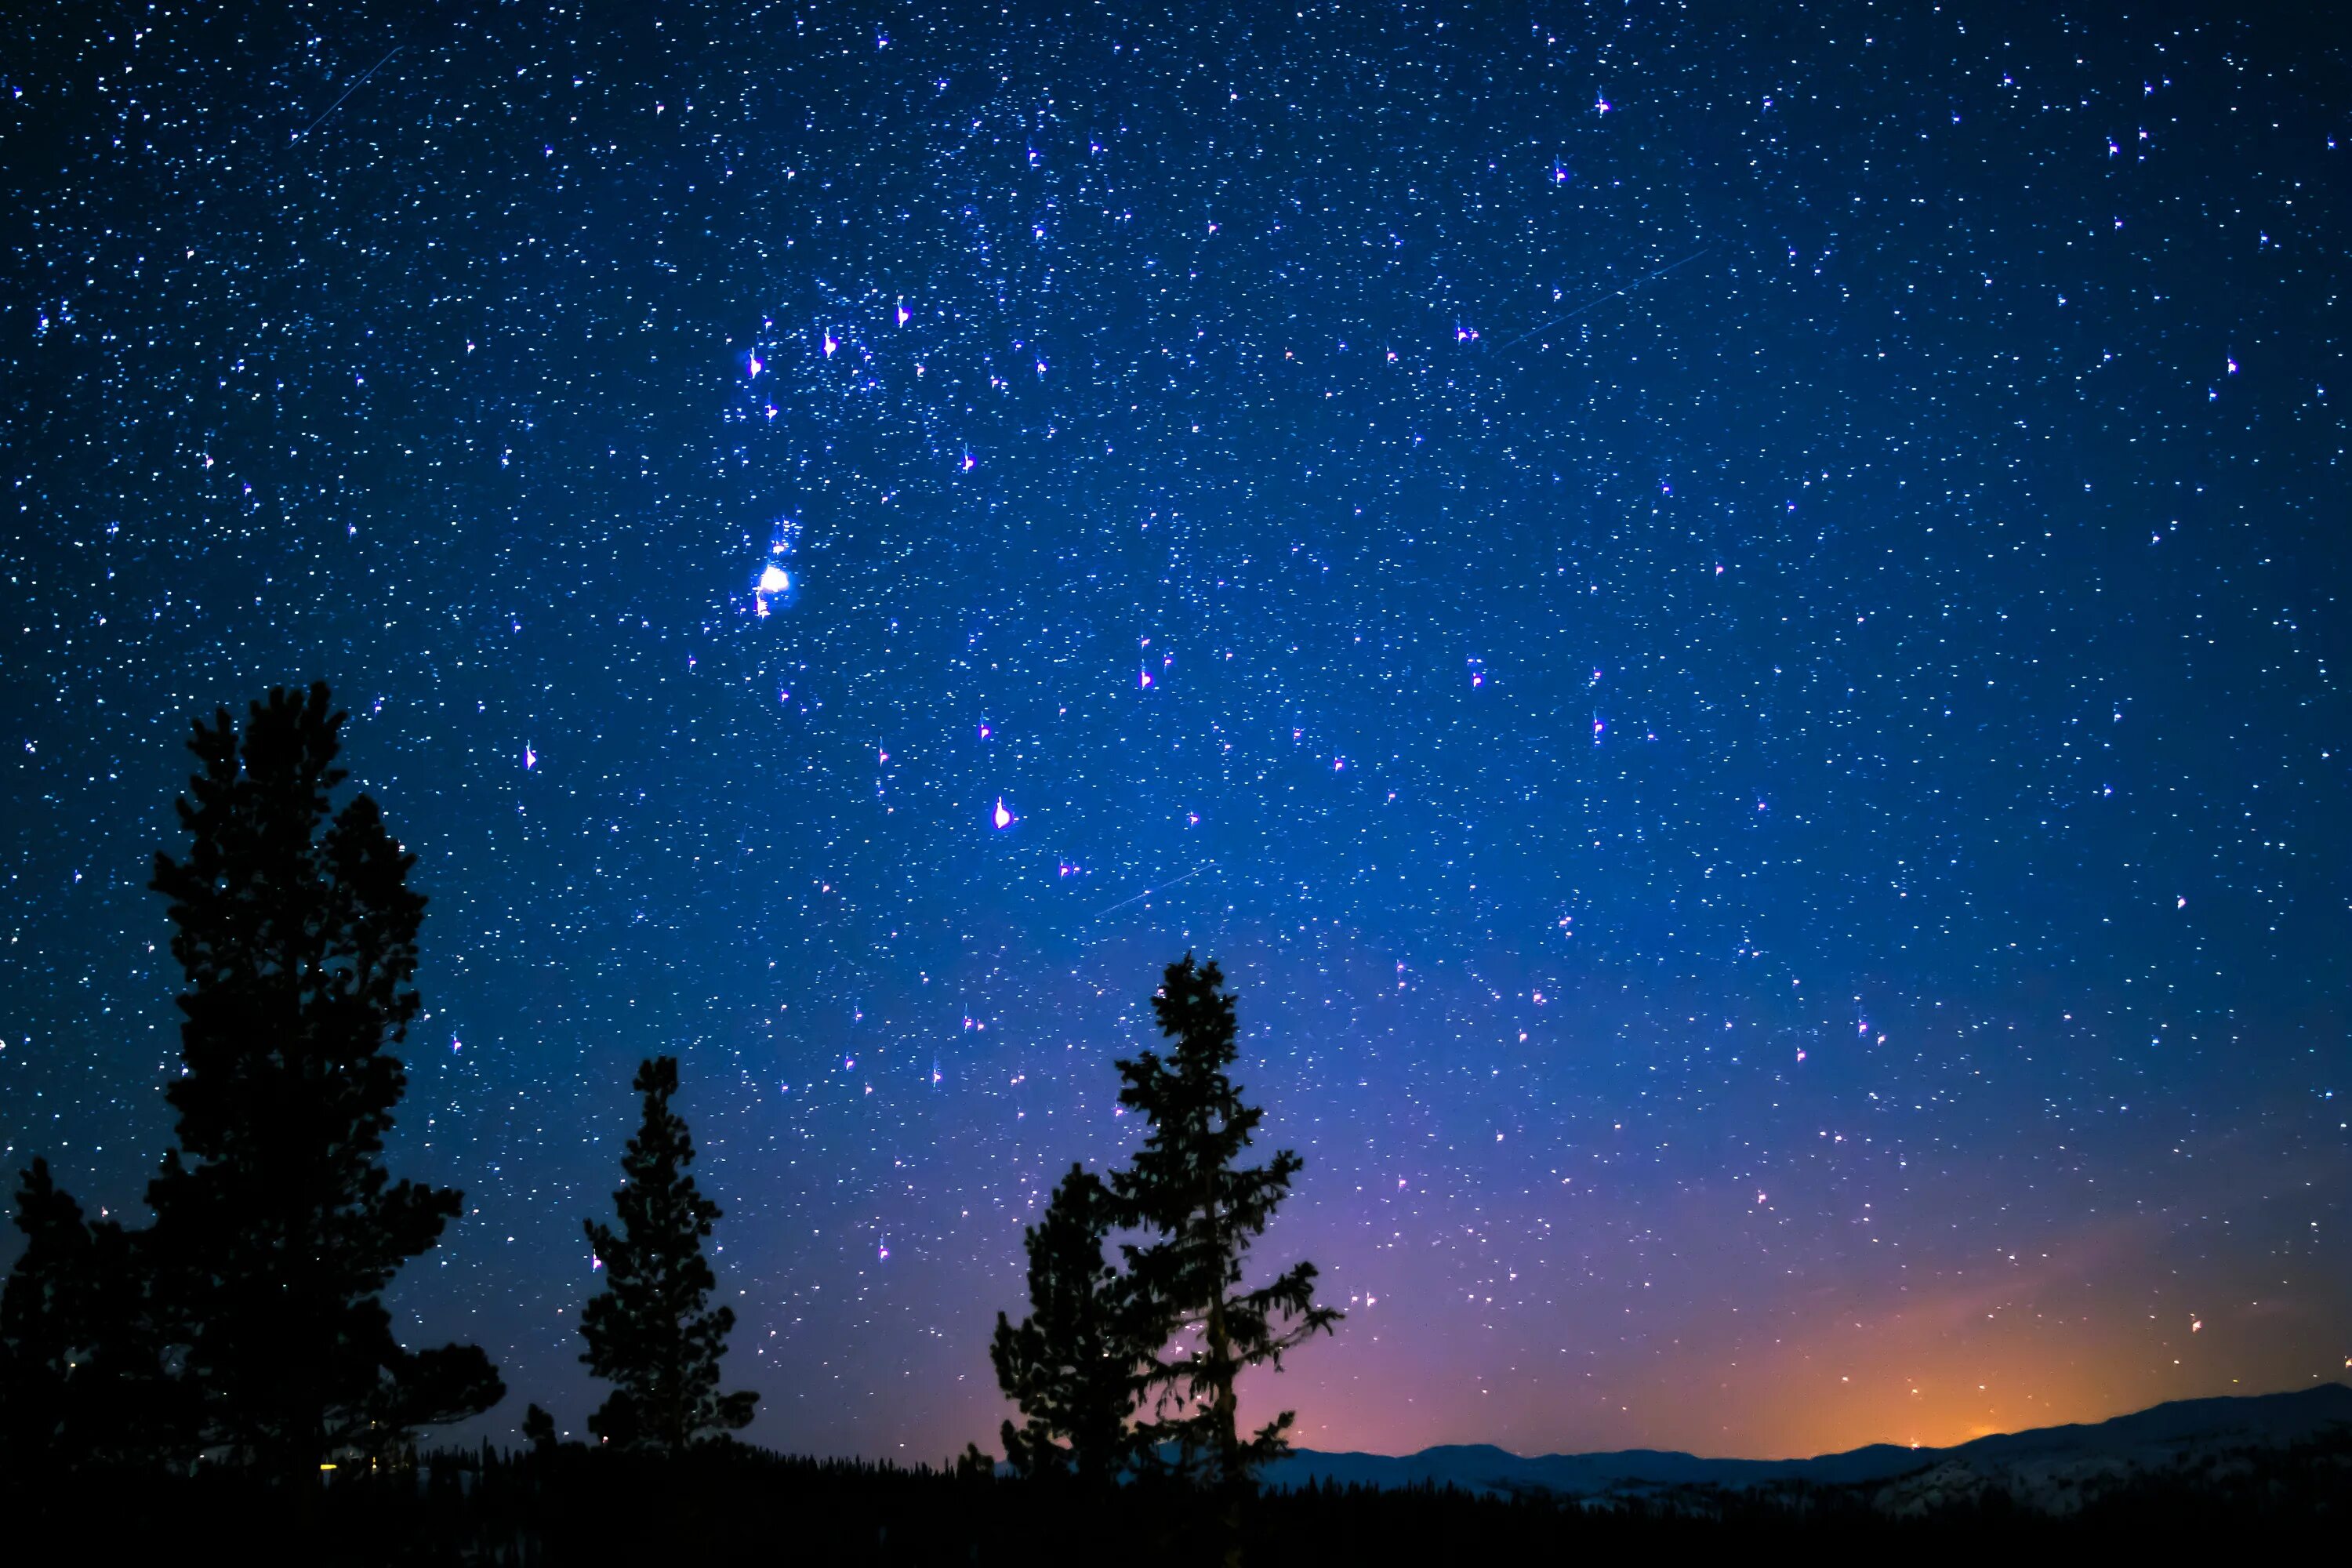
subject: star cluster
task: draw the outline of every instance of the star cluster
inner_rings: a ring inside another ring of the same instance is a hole
[[[679,1054],[759,1442],[926,1459],[995,1432],[987,1330],[1021,1299],[1020,1234],[1061,1170],[1127,1146],[1110,1061],[1146,1038],[1156,968],[1190,947],[1222,960],[1242,994],[1245,1084],[1307,1166],[1267,1245],[1316,1261],[1347,1324],[1251,1399],[1296,1405],[1309,1446],[1669,1447],[1769,1455],[2085,1419],[2180,1395],[2301,1386],[2348,1365],[2347,1218],[2344,563],[2345,62],[2285,26],[2071,19],[1991,6],[543,5],[49,8],[5,23],[5,782],[0,912],[0,1146],[124,1213],[167,1141],[175,979],[147,877],[196,713],[320,676],[351,710],[347,760],[414,850],[431,905],[398,1167],[466,1188],[466,1218],[396,1289],[404,1330],[483,1342],[513,1388],[576,1428],[589,1399],[573,1328],[643,1055]]]

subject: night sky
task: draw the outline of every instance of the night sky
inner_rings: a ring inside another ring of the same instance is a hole
[[[463,1186],[467,1215],[395,1288],[403,1334],[484,1344],[512,1392],[472,1433],[509,1438],[532,1399],[577,1434],[593,1399],[575,1328],[645,1055],[679,1055],[736,1329],[729,1377],[763,1395],[751,1439],[785,1449],[931,1459],[996,1433],[992,1316],[1024,1310],[1020,1233],[1072,1160],[1114,1163],[1133,1137],[1110,1063],[1148,1039],[1158,968],[1190,948],[1222,961],[1241,995],[1244,1084],[1307,1165],[1265,1259],[1313,1258],[1347,1322],[1244,1398],[1319,1448],[1665,1447],[1769,1456],[2100,1417],[2177,1396],[2303,1387],[2352,1365],[2347,493],[2352,71],[2340,44],[2294,27],[2000,5],[29,5],[0,26],[0,1151],[131,1218],[169,1135],[178,979],[150,875],[196,715],[319,677],[351,710],[346,760],[414,851],[430,906],[394,1170]]]

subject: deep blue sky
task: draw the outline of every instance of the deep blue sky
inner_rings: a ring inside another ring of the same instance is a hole
[[[0,45],[5,640],[0,640],[0,1150],[48,1155],[88,1202],[137,1214],[177,1049],[161,901],[142,890],[197,713],[320,676],[352,710],[348,761],[416,853],[431,907],[397,1168],[464,1186],[468,1215],[397,1288],[404,1332],[482,1342],[514,1388],[576,1430],[592,1400],[572,1323],[595,1280],[579,1227],[609,1201],[640,1055],[679,1054],[761,1442],[930,1458],[996,1429],[987,1330],[1021,1299],[1019,1230],[1061,1169],[1123,1148],[1111,1060],[1142,1040],[1157,967],[1191,947],[1223,960],[1242,994],[1245,1082],[1307,1163],[1271,1258],[1312,1257],[1348,1322],[1272,1386],[1315,1447],[1676,1447],[1770,1455],[2092,1417],[2179,1395],[2299,1386],[2352,1365],[2347,1118],[2344,329],[2352,92],[2340,44],[2163,8],[2053,18],[1994,5],[946,6],[509,5],[58,6],[12,17]]]

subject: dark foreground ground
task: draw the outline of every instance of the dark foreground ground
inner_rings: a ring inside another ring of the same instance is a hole
[[[673,1466],[573,1448],[541,1454],[439,1453],[396,1475],[341,1479],[311,1497],[289,1498],[219,1476],[184,1479],[12,1478],[0,1500],[0,1562],[593,1564],[904,1564],[1210,1563],[1221,1558],[1202,1503],[1189,1495],[1132,1488],[1108,1501],[982,1474],[789,1458],[750,1449],[715,1449]],[[2250,1550],[2290,1563],[2339,1556],[2352,1514],[2352,1433],[2287,1447],[2200,1458],[2177,1471],[2093,1486],[2061,1515],[2025,1508],[1996,1490],[1907,1517],[1886,1513],[1881,1489],[1684,1489],[1601,1505],[1536,1495],[1317,1488],[1258,1499],[1244,1521],[1244,1561],[1253,1564],[1519,1564],[1624,1561],[1638,1554],[1885,1553],[1894,1561],[1977,1559],[2109,1561],[2139,1552],[2155,1561]]]

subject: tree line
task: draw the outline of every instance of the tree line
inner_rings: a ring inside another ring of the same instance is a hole
[[[180,990],[182,1072],[165,1089],[176,1137],[146,1188],[150,1225],[90,1218],[39,1157],[20,1173],[14,1218],[26,1243],[0,1292],[0,1469],[7,1478],[209,1470],[306,1490],[341,1468],[376,1471],[410,1462],[416,1433],[487,1412],[507,1390],[480,1347],[454,1343],[411,1351],[394,1335],[383,1296],[403,1266],[434,1248],[464,1206],[460,1191],[391,1177],[383,1143],[407,1081],[397,1048],[422,1008],[415,980],[425,897],[408,885],[415,863],[363,792],[335,806],[343,715],[318,684],[253,702],[241,728],[226,709],[193,726],[196,768],[176,806],[184,850],[156,855],[151,888],[167,900]],[[1236,1009],[1217,965],[1188,956],[1168,967],[1151,1005],[1167,1046],[1118,1061],[1119,1099],[1147,1130],[1125,1165],[1102,1175],[1075,1163],[1024,1239],[1030,1310],[1017,1325],[1000,1313],[991,1350],[998,1382],[1020,1415],[1001,1428],[1007,1467],[1024,1479],[1101,1496],[1123,1481],[1194,1489],[1212,1500],[1212,1534],[1233,1552],[1258,1467],[1285,1449],[1293,1412],[1246,1432],[1237,1412],[1238,1377],[1335,1327],[1340,1314],[1312,1300],[1316,1269],[1303,1261],[1249,1289],[1244,1269],[1302,1163],[1293,1151],[1244,1165],[1263,1116],[1235,1085]],[[748,1426],[758,1395],[719,1387],[733,1310],[709,1300],[718,1282],[702,1247],[721,1211],[697,1188],[676,1059],[660,1056],[639,1067],[642,1123],[625,1149],[613,1221],[584,1226],[605,1284],[580,1313],[584,1363],[611,1391],[587,1425],[601,1449],[672,1459]],[[554,1420],[533,1404],[522,1425],[535,1450],[556,1447]],[[984,1477],[995,1462],[972,1446],[958,1469]]]

